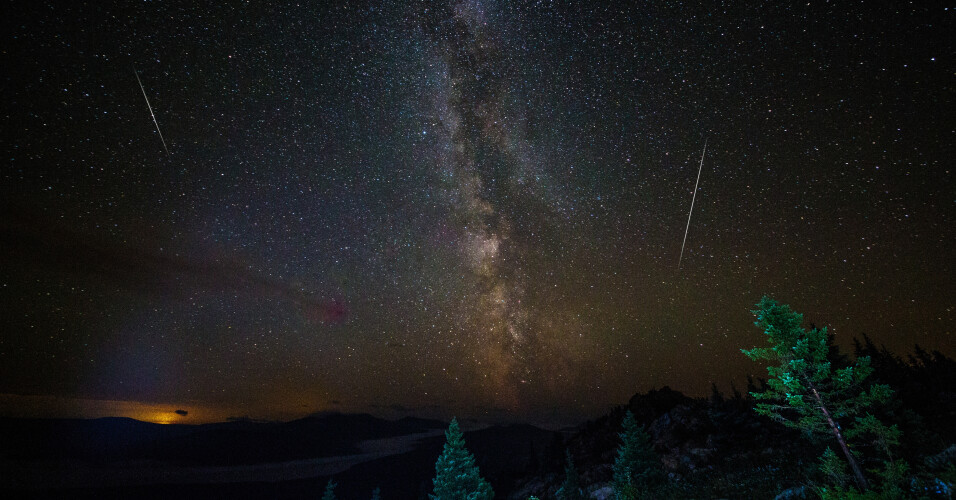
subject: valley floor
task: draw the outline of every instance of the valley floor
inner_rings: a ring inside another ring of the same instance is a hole
[[[436,430],[409,435],[364,441],[358,444],[361,453],[343,456],[308,459],[274,463],[228,466],[187,466],[152,460],[141,460],[116,463],[93,463],[77,460],[45,460],[23,461],[0,460],[0,489],[36,490],[88,488],[112,488],[164,484],[208,484],[262,482],[278,482],[329,476],[341,473],[358,464],[414,450],[423,439],[441,436],[443,431]]]

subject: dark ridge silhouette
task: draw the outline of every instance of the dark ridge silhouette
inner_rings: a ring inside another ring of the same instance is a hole
[[[495,426],[465,433],[465,443],[499,498],[526,500],[530,495],[552,499],[561,483],[566,450],[570,452],[584,486],[607,495],[623,416],[628,409],[649,434],[667,480],[678,498],[772,498],[783,491],[803,492],[824,446],[753,412],[753,400],[738,391],[728,398],[714,388],[709,398],[691,398],[667,386],[636,395],[604,416],[561,431],[550,431],[523,424]],[[416,439],[385,453],[367,455],[334,474],[338,499],[370,498],[372,489],[378,486],[384,499],[419,499],[429,494],[436,463],[444,442],[445,422],[408,417],[392,421],[365,414],[353,415],[333,413],[313,416],[286,423],[265,423],[246,420],[196,426],[151,424],[123,418],[88,420],[46,420],[0,419],[0,459],[9,465],[39,459],[63,469],[84,461],[106,467],[123,467],[135,460],[186,468],[212,465],[234,467],[328,457],[333,460],[362,451],[358,445],[367,440],[412,436]],[[956,445],[953,440],[954,402],[953,360],[936,351],[918,348],[907,358],[896,356],[864,337],[856,344],[855,355],[872,357],[875,380],[892,385],[898,397],[879,417],[898,424],[904,432],[900,454],[914,467],[920,467],[928,474],[942,474],[956,462]],[[5,498],[317,498],[330,476],[318,475],[270,482],[253,477],[233,483],[169,484],[54,489],[43,484],[28,484],[0,472],[0,486]],[[750,387],[764,384],[760,379],[748,381]]]
[[[333,415],[310,417],[285,423],[260,423],[240,421],[193,426],[179,424],[161,425],[124,418],[106,418],[91,420],[69,419],[0,419],[0,440],[2,444],[2,457],[10,459],[78,459],[102,462],[118,462],[135,459],[152,459],[192,465],[231,465],[264,463],[353,454],[359,452],[355,445],[361,441],[413,434],[443,428],[443,422],[423,419],[384,420],[368,415]]]

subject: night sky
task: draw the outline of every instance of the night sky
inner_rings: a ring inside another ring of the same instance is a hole
[[[765,341],[749,310],[766,293],[833,331],[844,348],[861,333],[903,355],[918,344],[955,354],[956,277],[956,80],[953,57],[956,9],[929,2],[765,2],[634,2],[634,6],[597,7],[598,2],[451,1],[424,2],[303,2],[306,6],[265,2],[53,2],[17,2],[4,9],[0,205],[0,415],[123,415],[155,421],[201,422],[236,417],[287,419],[327,410],[562,423],[600,414],[635,393],[666,384],[695,396],[766,371],[739,352]],[[680,270],[678,262],[705,139],[707,148]]]

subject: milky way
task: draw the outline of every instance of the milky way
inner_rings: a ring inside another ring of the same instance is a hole
[[[528,306],[524,292],[529,278],[521,264],[532,247],[520,237],[535,229],[520,217],[523,210],[536,210],[539,203],[533,183],[527,179],[530,161],[519,156],[529,145],[517,123],[522,118],[507,107],[514,104],[513,76],[500,37],[489,24],[488,16],[479,3],[462,3],[445,10],[437,9],[427,15],[435,43],[435,55],[441,86],[435,105],[441,125],[443,146],[447,153],[437,163],[448,183],[449,222],[453,225],[467,270],[466,279],[474,281],[474,289],[464,297],[472,305],[462,304],[460,334],[475,344],[472,348],[475,363],[484,366],[495,393],[513,405],[518,404],[519,396],[515,390],[532,376],[533,349],[539,326]]]
[[[666,385],[698,395],[763,372],[739,353],[761,340],[748,310],[766,293],[832,330],[845,348],[862,332],[900,353],[917,343],[953,354],[955,209],[952,9],[928,5],[873,9],[862,6],[768,2],[736,6],[646,2],[610,7],[591,2],[433,1],[426,2],[204,3],[183,7],[165,3],[45,5],[21,1],[11,8],[3,45],[4,77],[0,244],[0,414],[24,399],[101,416],[105,405],[153,414],[159,404],[189,411],[183,422],[204,415],[290,418],[325,410],[570,422],[627,400],[636,391]],[[693,193],[704,138],[708,146],[700,189]],[[688,209],[694,195],[693,219],[681,254]]]

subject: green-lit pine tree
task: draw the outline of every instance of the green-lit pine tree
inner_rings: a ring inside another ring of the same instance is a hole
[[[480,472],[471,453],[465,447],[464,438],[456,419],[453,418],[446,433],[446,441],[443,452],[436,462],[436,476],[433,480],[433,493],[429,496],[433,500],[490,500],[495,496],[490,484],[480,476]]]
[[[646,495],[651,486],[660,478],[660,467],[658,458],[652,447],[649,434],[636,422],[632,413],[628,410],[622,422],[621,443],[618,448],[613,470],[613,488],[616,500],[630,500]]]
[[[559,500],[586,500],[580,486],[580,477],[575,467],[570,451],[566,449],[566,456],[565,479],[562,484],[556,495]]]
[[[756,324],[767,335],[770,346],[741,351],[753,360],[769,360],[767,388],[763,391],[750,393],[757,400],[755,411],[778,421],[789,427],[802,430],[809,435],[828,436],[835,440],[851,469],[855,483],[862,490],[868,489],[869,485],[854,455],[847,444],[847,437],[867,433],[876,433],[888,437],[887,441],[894,441],[899,435],[895,427],[886,427],[866,411],[891,399],[892,391],[887,385],[873,384],[866,388],[862,385],[872,371],[868,357],[857,358],[856,363],[845,368],[833,369],[829,360],[830,352],[826,328],[805,330],[802,326],[803,316],[765,296],[753,311],[757,316]],[[832,463],[835,457],[831,456],[827,459]]]
[[[322,500],[337,500],[335,495],[334,490],[337,485],[332,479],[329,479],[322,497]]]
[[[377,487],[373,490],[371,500],[381,500],[381,493],[380,488]]]

